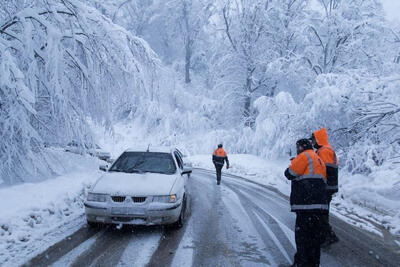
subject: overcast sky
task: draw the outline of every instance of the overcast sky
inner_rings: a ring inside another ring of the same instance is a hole
[[[397,20],[399,23],[400,21],[400,0],[381,0],[383,4],[385,11],[389,20]],[[316,8],[320,8],[320,4],[316,1],[318,0],[312,0],[310,4]]]
[[[395,20],[400,21],[400,0],[382,0],[383,4],[389,20]]]

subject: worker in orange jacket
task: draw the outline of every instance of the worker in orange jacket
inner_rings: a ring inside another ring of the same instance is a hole
[[[219,185],[221,180],[222,171],[223,165],[224,167],[224,162],[226,162],[226,168],[229,169],[229,161],[227,155],[227,154],[223,148],[223,146],[222,144],[218,144],[218,148],[215,150],[214,151],[212,156],[212,160],[215,166],[216,170],[217,181],[217,185]]]
[[[326,174],[326,170],[325,165],[318,155],[314,152],[310,139],[301,139],[296,142],[297,153],[297,157],[292,160],[290,166],[286,169],[284,174],[291,182],[291,190],[290,199],[291,211],[296,213],[295,239],[296,243],[296,253],[294,257],[294,262],[292,266],[306,266],[308,267],[319,266],[320,262],[320,249],[323,242],[324,234],[323,216],[328,212]]]
[[[314,131],[311,138],[313,146],[316,148],[316,152],[319,157],[323,160],[326,166],[327,176],[327,185],[328,203],[329,207],[334,194],[338,192],[338,159],[335,152],[328,142],[328,136],[325,128],[321,128],[321,129]],[[339,241],[339,240],[329,223],[329,211],[324,218],[325,220],[325,242],[322,246],[328,246]]]

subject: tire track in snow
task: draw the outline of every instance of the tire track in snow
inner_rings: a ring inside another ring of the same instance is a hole
[[[103,235],[96,239],[96,242],[92,246],[77,257],[71,265],[71,266],[75,267],[88,266],[115,266],[118,262],[121,256],[129,242],[130,237],[131,238],[132,234],[127,231],[113,231],[109,228],[107,228]]]
[[[99,230],[93,237],[88,239],[78,246],[73,249],[51,265],[53,267],[62,267],[71,265],[75,259],[76,258],[84,251],[86,250],[96,242],[96,239],[102,234]]]
[[[254,203],[247,195],[231,185],[226,185],[227,187],[238,195],[241,202],[252,221],[255,228],[256,228],[265,244],[272,253],[275,261],[273,265],[276,266],[286,260],[289,264],[291,261],[289,255],[293,253],[294,249],[292,242],[288,239],[286,231],[282,230],[281,226],[281,222],[276,221],[275,217],[272,216]]]
[[[162,228],[155,226],[143,227],[145,226],[124,226],[122,229],[118,230],[112,225],[107,227],[103,234],[99,237],[96,240],[88,249],[83,251],[74,261],[71,266],[81,267],[82,266],[102,266],[131,265],[126,261],[138,262],[139,265],[144,265],[151,256],[145,253],[146,252],[140,249],[145,248],[149,250],[156,249],[162,234]],[[139,250],[134,250],[137,256],[138,257],[130,257],[126,256],[127,250],[132,250],[132,246],[138,248],[140,243],[141,245]]]
[[[95,229],[84,227],[82,227],[74,233],[49,247],[47,250],[41,253],[22,266],[46,266],[50,265],[58,260],[63,256],[86,241],[92,238],[95,234],[99,232],[99,229]]]
[[[232,233],[234,229],[231,229],[232,225],[231,219],[225,212],[221,198],[221,187],[217,187],[215,179],[210,179],[202,175],[192,176],[196,182],[193,184],[196,195],[193,195],[193,217],[194,223],[193,227],[195,236],[194,237],[193,245],[195,248],[193,262],[193,266],[241,266],[237,255],[239,254],[232,248],[233,238]]]

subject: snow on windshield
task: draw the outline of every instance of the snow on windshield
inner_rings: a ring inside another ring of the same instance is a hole
[[[167,153],[143,152],[125,152],[119,157],[115,163],[110,169],[110,171],[132,173],[143,173],[147,172],[169,174],[174,174],[176,171],[176,167],[171,154]]]

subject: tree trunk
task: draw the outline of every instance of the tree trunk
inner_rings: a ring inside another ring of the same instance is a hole
[[[187,41],[186,39],[185,52],[185,83],[187,83],[187,84],[191,82],[190,76],[191,58],[191,47],[189,37]]]

